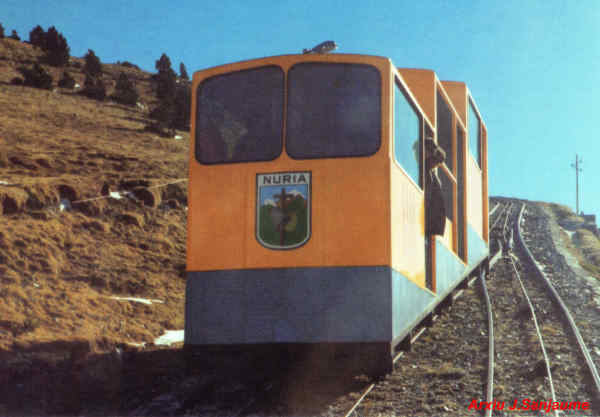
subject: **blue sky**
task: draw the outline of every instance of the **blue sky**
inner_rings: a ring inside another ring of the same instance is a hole
[[[67,38],[72,55],[81,57],[92,48],[103,62],[128,61],[154,72],[154,64],[163,52],[169,56],[176,72],[183,60],[190,74],[197,70],[230,62],[265,56],[299,52],[324,40],[335,40],[340,46],[339,52],[389,56],[397,66],[434,69],[440,79],[467,82],[487,125],[489,142],[490,194],[556,202],[575,207],[575,172],[570,166],[577,152],[583,159],[581,182],[581,210],[600,216],[600,111],[595,102],[600,94],[600,0],[508,0],[340,1],[233,1],[207,2],[182,0],[175,2],[160,1],[4,0],[0,6],[0,21],[8,35],[14,28],[24,40],[37,23],[45,29],[53,25]]]

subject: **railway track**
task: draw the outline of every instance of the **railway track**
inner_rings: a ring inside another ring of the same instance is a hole
[[[493,255],[490,260],[490,278],[486,286],[486,280],[481,280],[481,305],[487,305],[487,355],[478,355],[480,361],[487,356],[486,383],[481,385],[483,395],[473,396],[474,400],[468,404],[463,402],[463,411],[444,406],[432,410],[421,403],[421,410],[438,414],[456,414],[483,413],[487,416],[502,415],[510,411],[525,415],[539,415],[539,408],[556,415],[561,411],[552,409],[552,403],[564,404],[571,403],[578,415],[594,415],[600,391],[596,388],[597,374],[590,354],[575,348],[578,344],[572,335],[580,331],[567,327],[565,322],[574,321],[562,317],[561,309],[550,299],[542,281],[536,278],[541,274],[537,263],[530,255],[529,249],[523,244],[520,227],[524,207],[518,207],[513,201],[502,204],[496,204],[491,211],[491,246]],[[386,409],[376,405],[379,399],[370,400],[380,391],[386,391],[386,381],[371,384],[364,390],[353,405],[343,415],[347,417],[380,414]],[[489,292],[491,300],[482,298]]]
[[[494,391],[503,401],[488,397],[487,402],[498,405],[497,409],[507,402],[522,408],[521,413],[536,412],[532,408],[542,406],[541,402],[559,403],[555,408],[569,402],[579,402],[586,410],[577,410],[582,415],[594,414],[590,409],[600,396],[597,371],[574,322],[563,302],[544,275],[522,238],[521,228],[524,205],[513,216],[512,223],[518,245],[512,250],[512,245],[504,244],[505,254],[492,274],[501,277],[496,284],[493,276],[490,285],[498,307],[494,313],[504,320],[504,334],[495,342],[498,347],[496,357],[499,363],[500,371],[487,372],[491,375],[498,374],[497,380],[499,389]],[[527,335],[523,342],[525,346],[518,356],[513,356],[515,340],[514,329],[520,326]],[[503,299],[512,284],[513,301]],[[504,227],[501,233],[505,242],[509,239],[508,228]],[[549,405],[544,409],[558,415],[558,410]],[[501,268],[508,269],[508,273],[502,273]],[[486,410],[488,415],[492,415],[490,410]],[[537,337],[533,337],[533,328]],[[511,274],[513,279],[508,279]]]

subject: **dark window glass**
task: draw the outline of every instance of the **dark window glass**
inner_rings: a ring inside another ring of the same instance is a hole
[[[380,148],[381,138],[381,84],[379,71],[372,66],[357,64],[302,63],[292,67],[288,73],[288,104],[286,142],[287,153],[294,158],[313,158],[363,156],[374,154]]]
[[[416,112],[407,99],[400,86],[396,84],[394,104],[394,153],[396,161],[401,165],[406,172],[416,183],[420,185],[420,168],[421,152],[420,129],[420,119]]]
[[[438,168],[438,176],[440,180],[442,187],[442,192],[444,200],[444,205],[446,217],[451,221],[454,221],[454,182],[446,173],[442,168]]]
[[[471,153],[478,165],[481,166],[480,159],[480,121],[478,117],[476,112],[473,107],[473,104],[469,100],[468,125],[469,147],[470,154]]]
[[[282,152],[282,137],[284,90],[284,74],[280,67],[269,66],[226,74],[208,78],[199,85],[197,95],[196,132],[196,158],[204,164],[273,160]]]
[[[464,229],[465,215],[464,199],[465,195],[465,172],[464,159],[465,155],[464,150],[464,133],[461,127],[457,126],[456,134],[457,142],[457,148],[458,152],[457,157],[457,207],[458,211],[457,215],[458,241],[458,253],[462,260],[466,260],[466,253]]]
[[[437,95],[437,132],[438,136],[437,138],[439,146],[446,152],[446,158],[445,162],[450,171],[453,171],[452,142],[452,117],[450,109],[447,103],[438,90]]]

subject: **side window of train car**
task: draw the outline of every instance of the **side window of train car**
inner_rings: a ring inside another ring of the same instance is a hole
[[[288,95],[286,133],[286,149],[291,158],[299,159],[338,157],[368,156],[377,152],[381,143],[381,77],[379,71],[373,66],[360,64],[317,63],[301,63],[293,66],[288,73]]]
[[[420,172],[421,151],[420,130],[421,121],[415,110],[410,103],[399,83],[396,83],[394,98],[394,153],[395,159],[411,178],[417,184],[422,188]]]
[[[198,161],[204,164],[229,163],[273,160],[282,153],[284,86],[284,71],[279,67],[272,65],[215,76],[205,80],[198,86],[197,99],[195,154]]]
[[[471,154],[479,166],[481,166],[481,154],[480,156],[481,146],[480,133],[481,129],[480,125],[480,121],[471,101],[469,99],[468,124],[469,150]]]
[[[446,159],[445,163],[450,171],[454,173],[453,165],[452,142],[452,135],[453,131],[452,126],[452,116],[450,108],[440,91],[438,89],[437,94],[437,103],[436,105],[437,109],[436,114],[437,119],[436,123],[437,129],[437,139],[438,143],[446,153]]]

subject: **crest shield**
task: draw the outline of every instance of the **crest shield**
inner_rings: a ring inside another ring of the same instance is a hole
[[[271,249],[292,249],[301,246],[309,240],[311,232],[311,171],[292,172],[257,174],[256,207],[256,239],[264,246]]]

